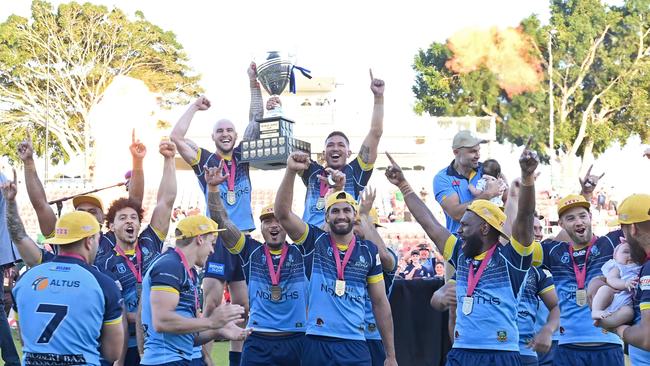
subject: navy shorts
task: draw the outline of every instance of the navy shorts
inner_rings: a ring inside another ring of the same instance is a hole
[[[538,359],[536,356],[524,355],[520,355],[521,365],[524,366],[538,366]]]
[[[124,365],[127,366],[139,366],[140,364],[140,356],[137,347],[131,347],[127,349],[127,353],[125,357],[125,361]],[[103,366],[112,366],[113,364],[112,362],[108,362],[102,359],[101,361],[100,359],[100,365]]]
[[[190,365],[191,366],[204,366],[206,365],[202,357],[200,358],[196,358],[191,360]]]
[[[274,336],[264,335],[253,332],[244,342],[241,358],[240,366],[272,366],[276,365],[281,366],[300,366],[303,349],[303,344],[305,336],[304,333],[299,333],[281,336]]]
[[[520,366],[521,364],[519,352],[511,351],[482,350],[470,349],[452,348],[447,355],[447,366],[465,366],[470,365],[479,366]]]
[[[142,364],[139,366],[191,366],[191,361],[189,360],[182,360],[178,361],[168,362],[164,363],[155,365],[148,365]]]
[[[371,366],[371,360],[370,355],[366,341],[362,340],[350,340],[338,338],[308,335],[305,338],[302,357],[302,365],[333,366]]]
[[[608,343],[603,345],[595,346],[578,346],[570,344],[559,345],[555,353],[554,362],[553,366],[624,366],[624,355],[622,345]]]
[[[553,365],[555,352],[558,346],[558,341],[553,339],[552,344],[550,350],[546,353],[539,353],[537,354],[538,358],[538,365],[541,366],[551,366]]]
[[[383,366],[386,358],[385,350],[383,344],[381,340],[366,340],[368,347],[370,353],[372,366]]]
[[[228,282],[241,281],[245,281],[240,256],[231,254],[225,247],[219,236],[215,245],[215,250],[207,259],[203,276]]]

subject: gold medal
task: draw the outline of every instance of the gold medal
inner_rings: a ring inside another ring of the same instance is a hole
[[[473,297],[470,296],[466,296],[463,298],[462,311],[464,315],[468,315],[472,312],[473,306]]]
[[[236,196],[234,191],[229,190],[227,193],[227,203],[230,205],[234,205],[236,202]]]
[[[274,301],[279,301],[281,298],[282,293],[282,289],[281,287],[277,285],[273,285],[272,287],[271,285],[271,299]]]
[[[323,197],[319,197],[317,201],[316,206],[317,210],[323,210],[325,206],[325,198]]]
[[[340,297],[344,295],[345,293],[345,281],[343,280],[336,280],[335,287],[335,294]]]
[[[576,304],[581,307],[586,305],[587,303],[587,293],[585,289],[577,289],[576,292]]]

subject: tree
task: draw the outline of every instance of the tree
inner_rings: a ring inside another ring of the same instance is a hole
[[[440,115],[486,114],[496,116],[499,122],[497,131],[499,140],[507,139],[516,143],[522,143],[528,135],[534,135],[538,144],[548,140],[549,126],[549,92],[546,87],[549,81],[549,50],[553,56],[552,72],[555,130],[552,146],[546,144],[538,145],[554,163],[559,163],[564,176],[575,177],[574,156],[584,162],[601,153],[614,141],[624,144],[631,134],[639,134],[644,142],[650,139],[648,91],[650,87],[650,46],[647,39],[650,34],[650,0],[628,0],[621,6],[607,6],[596,0],[552,0],[550,4],[551,16],[549,25],[543,27],[535,16],[523,19],[518,29],[528,46],[528,55],[533,56],[542,69],[537,87],[510,95],[505,87],[499,84],[500,75],[485,67],[459,72],[450,69],[450,60],[457,56],[453,49],[454,43],[433,43],[427,51],[420,50],[415,59],[416,80],[413,90],[418,100],[415,108],[416,112]],[[552,49],[548,47],[548,37],[552,37]],[[502,40],[496,37],[494,43],[498,45]]]
[[[46,1],[36,0],[32,2],[32,20],[13,15],[0,25],[0,134],[2,138],[0,152],[15,158],[15,147],[29,129],[34,139],[36,152],[40,155],[45,153],[45,131],[47,126],[51,137],[49,141],[49,157],[53,162],[66,161],[72,156],[80,155],[89,148],[90,142],[87,115],[101,99],[105,90],[116,76],[124,75],[142,80],[152,92],[157,93],[162,107],[185,103],[187,99],[200,93],[199,76],[194,74],[188,64],[188,58],[174,34],[147,21],[141,12],[136,12],[134,19],[130,19],[122,11],[88,3],[81,5],[74,2],[60,5],[56,11]]]

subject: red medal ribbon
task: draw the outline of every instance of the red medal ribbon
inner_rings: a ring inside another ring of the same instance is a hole
[[[580,270],[574,258],[574,252],[573,243],[570,243],[569,248],[570,257],[572,262],[573,267],[576,278],[578,289],[585,289],[585,284],[587,269],[588,257],[590,253],[592,246],[597,239],[597,237],[593,236],[590,242],[586,248],[585,258],[584,263],[582,270]]]
[[[193,283],[195,280],[194,273],[193,273],[189,264],[184,254],[180,249],[176,248],[175,247],[174,251],[178,254],[185,269],[188,275],[192,281]],[[195,286],[199,284],[195,284],[194,288],[194,292],[196,311],[200,311],[200,307],[199,303],[197,286]]]
[[[84,262],[85,263],[87,263],[87,261],[84,257],[79,254],[66,252],[59,252],[57,255],[59,256],[75,258],[76,259],[78,259]]]
[[[326,181],[320,180],[319,181],[320,185],[319,196],[320,198],[324,198],[327,193],[329,189],[329,186]],[[321,171],[320,176],[324,178],[327,178],[327,175],[325,171],[323,171],[325,170]]]
[[[499,244],[497,243],[488,250],[485,257],[480,264],[476,274],[474,274],[473,258],[470,262],[469,267],[468,280],[468,284],[466,296],[471,297],[481,277],[496,248]]]
[[[115,245],[114,249],[119,255],[123,257],[127,265],[131,271],[134,275],[137,283],[142,283],[142,262],[141,251],[139,246],[136,242],[135,248],[136,260],[136,265],[133,264],[130,258],[126,255],[124,251],[119,245]],[[136,267],[137,264],[137,269]]]
[[[347,250],[345,254],[342,262],[341,262],[339,250],[332,236],[330,234],[330,242],[334,255],[337,271],[337,278],[340,280],[344,280],[344,270],[347,265],[352,253],[356,243],[356,239],[354,235],[353,235],[352,239],[349,244]]]
[[[286,257],[288,249],[287,245],[283,244],[282,246],[279,263],[278,262],[277,272],[275,271],[270,251],[268,245],[264,245],[264,249],[267,263],[270,275],[272,285],[277,286],[280,281],[281,269]]]
[[[232,156],[230,160],[231,162],[230,170],[229,175],[227,179],[228,191],[230,191],[234,192],[235,179],[236,173],[236,162],[234,156]],[[223,161],[224,161],[223,171],[227,171],[227,164],[225,159],[219,155],[217,154],[218,157]]]

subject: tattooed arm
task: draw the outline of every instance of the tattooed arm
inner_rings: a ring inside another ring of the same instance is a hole
[[[40,264],[42,255],[41,249],[37,245],[27,234],[19,214],[18,208],[15,200],[11,200],[7,199],[6,203],[7,215],[7,225],[12,241],[18,250],[26,265],[30,267]]]
[[[374,104],[370,130],[364,140],[359,152],[359,156],[362,162],[366,165],[371,165],[375,163],[377,156],[377,150],[380,139],[383,133],[384,101],[384,81],[382,80],[373,78],[372,71],[370,72],[371,82],[371,89],[374,95]]]

